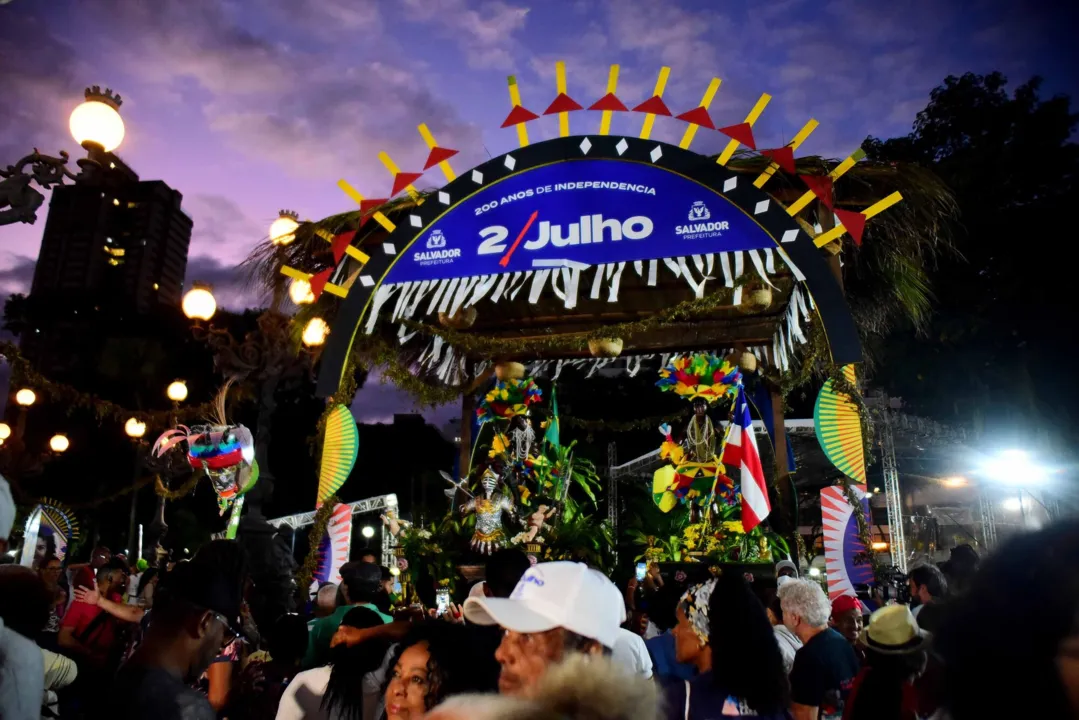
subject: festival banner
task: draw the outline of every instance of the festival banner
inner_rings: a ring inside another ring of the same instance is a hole
[[[865,558],[870,549],[866,548],[859,535],[857,519],[842,486],[829,486],[821,490],[822,523],[829,597],[833,599],[843,595],[855,595],[855,585],[871,583],[874,579],[870,562],[855,563],[855,559],[860,553]],[[860,500],[861,510],[870,522],[869,502],[865,485],[852,485],[853,492]]]
[[[554,268],[576,268],[677,256],[772,248],[776,244],[758,224],[733,202],[701,183],[673,171],[643,163],[604,159],[585,159],[551,163],[505,177],[445,210],[398,260],[386,278],[388,283],[445,279]]]

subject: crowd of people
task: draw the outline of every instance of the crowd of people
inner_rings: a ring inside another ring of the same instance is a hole
[[[1079,523],[1067,522],[1014,539],[979,566],[961,549],[942,568],[926,565],[909,574],[910,604],[842,596],[830,600],[816,579],[800,577],[798,564],[788,559],[775,566],[775,581],[727,571],[695,583],[650,567],[643,580],[620,587],[597,569],[569,560],[534,564],[520,550],[500,550],[488,558],[485,580],[473,586],[462,605],[451,605],[441,614],[391,607],[392,576],[371,553],[341,567],[341,583],[315,589],[301,612],[256,623],[247,607],[256,592],[242,547],[233,540],[210,541],[189,560],[154,569],[96,547],[85,564],[64,563],[47,553],[32,567],[0,565],[0,719],[42,718],[89,718],[341,720],[433,720],[564,718],[623,720],[757,718],[764,720],[1054,718],[1079,717]],[[5,554],[15,511],[5,482],[0,478],[0,554]]]

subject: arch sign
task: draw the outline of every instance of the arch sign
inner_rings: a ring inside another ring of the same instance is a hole
[[[801,325],[812,308],[820,314],[835,363],[860,362],[860,341],[842,292],[820,250],[783,207],[744,175],[735,173],[711,159],[670,144],[638,138],[592,135],[558,138],[522,147],[478,166],[427,197],[423,203],[403,213],[380,249],[377,245],[347,294],[323,353],[318,389],[325,396],[336,391],[356,331],[372,332],[380,315],[387,321],[433,311],[452,313],[482,300],[497,302],[523,294],[534,303],[542,293],[553,292],[573,309],[579,294],[615,301],[620,276],[627,272],[654,286],[659,272],[683,276],[700,297],[710,284],[736,288],[735,305],[739,302],[738,276],[752,271],[765,279],[784,264],[808,292],[796,288],[790,302],[786,326],[780,320],[773,355],[784,359],[796,340],[804,342]]]

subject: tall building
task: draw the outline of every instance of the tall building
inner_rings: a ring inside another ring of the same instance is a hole
[[[125,306],[138,314],[150,313],[159,302],[176,308],[180,304],[193,222],[181,209],[182,194],[162,181],[140,181],[137,174],[112,153],[101,153],[95,158],[103,167],[103,182],[99,185],[69,185],[54,188],[31,289],[31,296],[59,296],[79,301]]]

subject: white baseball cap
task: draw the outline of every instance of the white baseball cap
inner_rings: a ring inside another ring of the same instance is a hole
[[[469,597],[463,607],[466,620],[479,625],[496,625],[520,633],[538,633],[560,627],[598,642],[608,648],[615,646],[625,611],[621,596],[612,582],[600,572],[576,562],[539,563],[526,571],[508,599]]]

